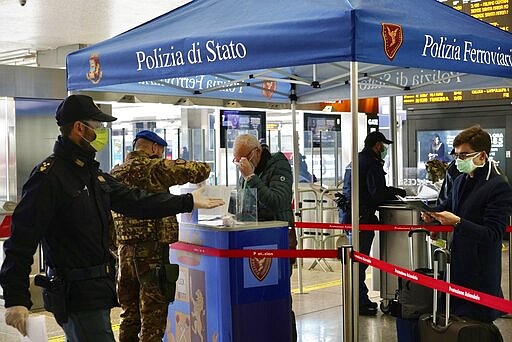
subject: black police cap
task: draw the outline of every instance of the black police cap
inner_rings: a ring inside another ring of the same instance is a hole
[[[382,142],[387,144],[391,144],[394,142],[392,141],[387,139],[384,135],[384,134],[378,131],[373,131],[367,135],[365,139],[364,144],[366,147],[370,147],[374,146],[377,142]]]
[[[101,111],[90,96],[84,95],[70,95],[59,104],[56,113],[56,118],[58,126],[62,126],[65,124],[83,120],[91,120],[103,122],[111,122],[118,119]]]

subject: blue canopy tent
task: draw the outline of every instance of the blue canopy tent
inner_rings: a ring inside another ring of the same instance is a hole
[[[67,58],[67,85],[69,91],[89,91],[145,93],[278,102],[291,102],[292,118],[295,112],[295,104],[351,98],[353,159],[352,185],[357,185],[357,97],[390,96],[425,92],[497,87],[509,87],[512,83],[512,35],[434,0],[263,0],[242,2],[235,0],[196,0],[140,26],[110,39],[70,54]],[[353,190],[352,217],[358,217],[358,187]],[[354,248],[358,250],[358,223],[353,222]],[[295,202],[298,203],[298,189],[295,181]],[[299,163],[294,160],[295,176]],[[295,143],[294,156],[299,154]]]
[[[434,0],[320,0],[274,1],[268,0],[241,2],[234,0],[204,0],[192,2],[131,30],[105,41],[70,54],[67,60],[68,90],[115,91],[198,96],[269,101],[269,93],[265,91],[265,80],[279,80],[270,101],[288,101],[289,88],[285,83],[297,83],[297,99],[299,103],[345,98],[350,98],[349,61],[359,61],[358,85],[359,97],[388,96],[427,91],[509,86],[512,72],[512,36],[508,33],[453,9]]]

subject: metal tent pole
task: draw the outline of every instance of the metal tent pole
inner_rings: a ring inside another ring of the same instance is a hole
[[[351,189],[352,199],[351,197],[352,205],[351,211],[352,219],[352,240],[354,251],[359,251],[359,176],[358,153],[358,62],[350,62],[350,93],[352,124],[352,170],[351,174],[352,180]],[[359,301],[359,264],[354,262],[353,269],[353,277],[352,279],[353,295],[352,307],[354,311],[358,313]],[[358,315],[353,315],[353,341],[358,341]]]
[[[354,317],[353,302],[353,288],[352,284],[353,268],[353,263],[350,256],[352,251],[352,246],[348,245],[344,245],[338,248],[338,258],[341,259],[342,267],[342,301],[344,317],[343,328],[343,342],[351,342],[355,341],[354,336],[354,325],[353,321]]]
[[[298,153],[298,137],[296,119],[296,103],[297,99],[296,92],[296,85],[291,83],[291,91],[290,95],[291,105],[292,122],[293,138],[293,176],[294,180],[293,184],[294,212],[294,217],[296,221],[300,216],[299,190],[298,187],[299,162]],[[302,266],[303,261],[301,257],[296,260],[298,265],[297,270],[298,283],[299,289],[299,293],[303,294]],[[302,233],[302,229],[299,229],[299,233],[297,239],[298,245],[298,249],[302,249],[303,245],[301,237]],[[296,229],[293,226],[292,229]]]

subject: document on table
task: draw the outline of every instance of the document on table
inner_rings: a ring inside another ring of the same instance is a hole
[[[20,342],[35,342],[48,341],[48,339],[45,320],[45,316],[41,315],[29,315],[27,322],[27,336],[20,336]]]
[[[426,201],[416,198],[409,198],[403,197],[396,195],[397,198],[405,204],[408,208],[413,209],[420,211],[427,212],[433,212],[440,211],[440,210],[434,207],[429,206],[426,202]]]

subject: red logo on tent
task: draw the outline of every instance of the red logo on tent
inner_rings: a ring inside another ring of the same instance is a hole
[[[277,82],[275,81],[268,80],[264,80],[262,84],[262,95],[270,99],[273,95],[277,88]]]
[[[384,50],[388,58],[392,61],[401,46],[403,42],[403,31],[401,25],[386,23],[382,23],[382,35],[384,46]]]
[[[99,55],[97,54],[92,54],[89,58],[89,70],[87,74],[86,72],[86,77],[91,83],[95,84],[99,83],[102,77],[101,65],[100,64]]]
[[[260,281],[262,281],[267,275],[270,269],[272,262],[272,258],[249,258],[249,261],[250,269],[254,276]]]

